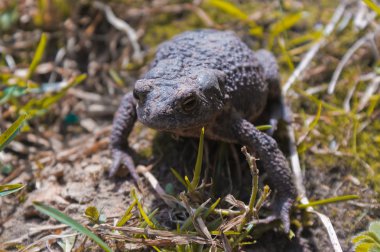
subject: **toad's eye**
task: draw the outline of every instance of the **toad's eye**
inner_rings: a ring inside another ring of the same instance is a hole
[[[198,102],[197,98],[195,94],[191,95],[192,96],[187,97],[182,101],[181,106],[184,112],[188,112],[186,113],[193,111],[196,107],[198,103]]]

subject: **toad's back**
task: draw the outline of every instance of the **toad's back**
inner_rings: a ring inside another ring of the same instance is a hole
[[[160,72],[160,76],[153,76],[157,78],[173,79],[188,75],[192,69],[201,67],[203,68],[220,70],[226,74],[225,93],[225,104],[230,103],[234,109],[238,111],[247,118],[256,118],[262,111],[267,101],[268,85],[269,84],[264,75],[268,72],[278,78],[277,66],[273,57],[269,52],[261,51],[255,53],[250,49],[232,32],[227,31],[205,30],[197,30],[183,33],[164,43],[159,47],[155,58],[150,67],[157,69],[163,68]],[[274,69],[265,69],[267,66]],[[268,64],[265,62],[273,63],[275,64]]]

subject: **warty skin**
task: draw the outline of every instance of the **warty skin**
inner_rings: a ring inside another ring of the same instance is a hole
[[[285,232],[290,230],[289,211],[296,198],[296,191],[288,161],[278,147],[277,143],[271,136],[256,129],[253,123],[262,113],[266,107],[281,105],[281,94],[278,67],[275,59],[270,52],[262,50],[253,53],[233,32],[227,31],[205,30],[198,30],[183,33],[160,45],[148,72],[136,82],[133,92],[128,93],[124,96],[114,119],[111,140],[111,146],[113,161],[109,174],[114,175],[121,166],[127,167],[135,180],[139,179],[135,169],[135,165],[130,155],[130,148],[128,142],[128,137],[137,119],[148,127],[187,137],[199,137],[200,129],[205,126],[205,137],[215,140],[247,146],[261,162],[263,168],[268,175],[270,187],[276,191],[274,211],[276,216],[282,219]]]

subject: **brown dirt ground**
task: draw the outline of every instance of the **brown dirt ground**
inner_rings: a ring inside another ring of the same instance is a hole
[[[83,133],[70,137],[66,137],[66,146],[55,152],[47,153],[40,160],[49,160],[43,169],[38,169],[36,160],[30,162],[26,160],[19,161],[22,171],[12,182],[19,182],[28,184],[27,190],[20,195],[1,198],[1,212],[2,226],[0,239],[2,243],[12,241],[29,244],[49,234],[55,229],[51,227],[59,224],[54,221],[48,220],[36,211],[32,205],[32,201],[40,201],[55,207],[75,219],[85,223],[84,210],[89,206],[95,206],[99,209],[109,218],[116,218],[121,216],[131,202],[129,194],[132,185],[129,177],[117,179],[108,179],[107,170],[111,162],[107,143],[110,130],[109,123],[98,127],[100,133]],[[349,250],[352,235],[365,228],[371,220],[378,218],[378,209],[376,203],[374,193],[369,186],[357,183],[356,179],[351,176],[348,168],[342,167],[335,167],[327,171],[321,171],[316,167],[306,166],[305,181],[309,199],[320,199],[347,194],[358,194],[362,198],[358,201],[333,204],[319,207],[318,210],[330,217],[335,228],[339,239],[345,251]],[[154,166],[153,173],[163,187],[169,184],[174,185],[177,192],[184,189],[177,184],[172,182],[176,179],[168,172],[169,164],[179,162],[171,155],[180,157],[178,161],[183,163],[184,157],[194,161],[196,150],[196,141],[191,141],[185,145],[183,139],[176,140],[167,135],[163,139],[175,142],[174,147],[169,149],[169,153],[155,154],[155,160],[165,159]],[[316,217],[312,216],[310,225],[299,234],[313,251],[328,251],[331,247],[329,240],[323,227]],[[161,219],[169,218],[168,214],[175,211],[167,207],[145,180],[143,197],[145,208],[152,209],[159,207],[162,212]],[[288,247],[279,248],[288,242],[280,233],[270,233],[261,238],[257,250],[263,243],[265,248],[261,251],[293,251]],[[140,124],[131,136],[132,145],[136,150],[148,148],[154,135],[152,130],[146,130]],[[142,158],[142,162],[155,163],[154,161]],[[275,236],[277,243],[269,243]],[[245,187],[249,187],[249,181],[245,181]],[[15,158],[13,154],[8,154],[11,158]],[[178,153],[173,153],[177,147]],[[165,160],[170,154],[169,161]],[[57,160],[52,160],[53,155]],[[299,214],[296,219],[300,220]]]

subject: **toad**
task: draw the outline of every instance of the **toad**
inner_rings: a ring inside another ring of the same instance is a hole
[[[180,136],[191,137],[199,137],[200,129],[205,126],[205,137],[214,140],[247,146],[260,161],[262,167],[268,175],[269,184],[276,192],[274,212],[282,220],[285,232],[289,232],[289,211],[296,198],[296,191],[288,161],[280,150],[276,142],[270,135],[260,131],[253,124],[267,107],[277,107],[282,105],[280,81],[278,67],[274,56],[266,50],[253,51],[232,32],[204,29],[193,31],[185,32],[160,45],[148,72],[136,82],[133,91],[126,94],[123,98],[114,119],[111,137],[111,146],[113,161],[110,171],[111,176],[115,174],[120,167],[127,167],[135,181],[139,179],[134,162],[130,154],[130,148],[127,139],[137,120],[154,129],[173,133]],[[278,111],[278,109],[271,109],[268,111]]]

